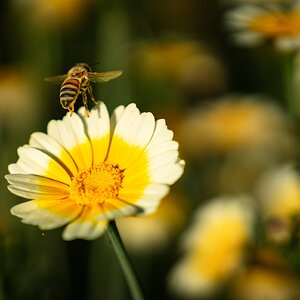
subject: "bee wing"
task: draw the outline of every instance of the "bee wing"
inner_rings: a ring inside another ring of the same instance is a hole
[[[45,81],[55,83],[60,83],[66,79],[67,78],[67,74],[63,74],[65,75],[61,75],[48,77],[45,78]]]
[[[123,72],[124,71],[118,70],[114,71],[102,72],[89,72],[89,77],[90,81],[95,82],[106,82],[110,80],[114,79],[120,76]]]

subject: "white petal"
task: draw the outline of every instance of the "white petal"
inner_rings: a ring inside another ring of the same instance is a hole
[[[25,175],[21,174],[10,174],[5,176],[6,180],[12,185],[8,185],[8,189],[13,193],[21,197],[29,199],[37,199],[35,198],[44,199],[63,199],[68,197],[69,193],[69,187],[63,183],[39,176],[26,174]]]
[[[131,138],[134,142],[135,145],[140,145],[138,146],[142,147],[146,146],[149,142],[153,134],[155,125],[155,121],[154,116],[150,113],[142,113],[140,116],[139,120],[136,121],[136,125],[138,129],[137,128],[136,133],[132,132],[131,134]]]
[[[242,14],[239,12],[233,11],[231,11],[226,14],[225,15],[225,23],[229,29],[234,30],[232,31],[239,30],[249,29],[250,23],[253,19],[252,17],[246,14]]]
[[[90,140],[93,149],[94,157],[94,163],[103,162],[107,154],[108,149],[110,141],[110,120],[108,112],[106,107],[103,102],[97,102],[97,105],[91,110],[89,118],[85,118],[85,110],[83,106],[79,111],[79,115],[80,114],[85,127],[86,132]]]
[[[16,163],[12,163],[14,164],[11,164],[8,166],[8,170],[10,174],[26,174],[27,172]]]
[[[92,221],[89,221],[85,222],[81,222],[83,223],[75,222],[71,223],[67,225],[63,232],[62,236],[64,240],[69,241],[76,239],[80,239],[91,240],[95,239],[99,237],[103,234],[107,227],[107,222],[103,221],[98,221],[90,222]]]
[[[59,200],[68,198],[68,194],[62,195],[64,194],[49,193],[51,192],[46,193],[46,194],[36,191],[30,190],[23,188],[22,189],[11,185],[9,185],[8,188],[9,191],[14,194],[20,197],[22,197],[28,199],[49,199],[55,200],[53,199]]]
[[[275,46],[280,50],[284,52],[289,52],[300,48],[300,37],[298,36],[294,36],[290,37],[282,37],[275,40]]]
[[[122,107],[115,109],[113,116],[115,119],[116,123],[116,127],[114,133],[114,134],[118,134],[118,130],[122,130],[122,127],[124,124],[128,124],[132,118],[137,119],[140,114],[139,110],[138,109],[134,103],[131,103],[125,108]],[[121,129],[118,129],[118,127],[121,128]],[[118,135],[121,136],[121,134]]]
[[[54,155],[61,165],[65,167],[69,174],[73,175],[77,173],[77,167],[69,153],[52,137],[44,133],[38,132],[31,134],[31,136],[29,142],[30,146],[46,151]]]
[[[125,106],[121,105],[117,107],[114,111],[111,117],[110,123],[111,127],[111,132],[114,132],[116,125],[119,121],[121,116],[123,113],[125,109]]]
[[[22,218],[22,222],[28,224],[34,225],[38,225],[40,229],[48,230],[49,229],[53,229],[61,226],[69,222],[74,216],[64,217],[51,213],[49,210],[39,208],[34,200],[19,204],[15,206],[11,209],[11,213],[16,216]],[[61,201],[57,201],[57,205],[59,205]],[[79,212],[74,212],[77,213]]]
[[[151,172],[155,171],[156,169],[159,173],[159,169],[164,166],[167,165],[171,165],[178,161],[178,150],[169,150],[171,151],[163,152],[162,154],[154,156],[151,160],[149,165],[150,171]]]
[[[61,182],[48,178],[36,175],[22,174],[8,174],[6,175],[5,176],[6,180],[11,184],[16,185],[24,183],[25,184],[29,186],[40,186],[44,188],[54,188],[60,190],[61,192],[69,190],[69,186]]]
[[[47,177],[69,184],[71,180],[69,175],[65,169],[58,162],[48,155],[42,151],[28,146],[18,147],[19,161],[18,159],[17,164],[21,170],[23,170],[28,174],[39,175]],[[48,167],[51,163],[51,168]]]
[[[76,239],[80,239],[91,240],[95,239],[99,237],[103,234],[107,227],[108,222],[106,221],[102,221],[92,220],[88,210],[89,209],[85,209],[82,213],[80,217],[73,222],[67,225],[63,232],[63,239],[68,241]]]
[[[252,4],[248,5],[242,5],[237,7],[237,8],[230,11],[225,14],[225,19],[227,24],[231,25],[232,27],[236,29],[240,29],[245,28],[245,26],[249,24],[252,20],[258,17],[259,15],[264,14],[268,11],[262,7],[260,7],[256,5],[250,5]]]
[[[110,129],[110,123],[109,125],[110,120],[108,112],[106,107],[104,103],[102,102],[97,102],[97,105],[90,111],[90,115],[89,118],[85,118],[85,110],[83,106],[79,111],[79,114],[82,118],[83,122],[86,127],[86,131],[90,139],[97,139],[101,138],[105,136],[109,133]]]
[[[257,32],[249,31],[241,31],[243,32],[238,32],[231,35],[230,37],[233,41],[234,42],[240,45],[251,46],[256,46],[262,44],[262,43],[265,39],[265,37],[261,34]]]
[[[153,182],[157,183],[168,184],[172,184],[180,178],[183,173],[184,169],[185,163],[183,160],[179,160],[172,164],[165,165],[159,168],[150,171],[150,177]]]
[[[148,156],[150,159],[172,150],[178,150],[179,145],[178,142],[171,140],[173,141],[169,141],[157,144],[148,149]]]
[[[137,201],[136,205],[141,206],[139,207],[143,208],[143,212],[140,214],[144,214],[146,215],[152,213],[156,210],[160,203],[161,199],[167,195],[169,191],[169,186],[161,184],[152,184],[148,185],[144,192],[144,193],[140,200]]]
[[[147,147],[148,156],[150,160],[149,166],[150,180],[156,183],[172,184],[182,175],[184,166],[184,161],[179,160],[178,155],[178,143],[172,140],[173,136],[173,132],[166,127],[165,120],[162,119],[157,121],[154,133],[152,138],[150,142]]]
[[[114,133],[115,136],[121,138],[130,144],[136,145],[142,147],[146,146],[149,142],[151,137],[152,137],[155,123],[153,115],[150,113],[144,113],[140,114],[138,109],[136,108],[135,104],[129,104],[125,109],[121,116],[119,121],[116,126]],[[112,147],[114,142],[114,138],[113,136],[112,143]]]
[[[120,217],[138,215],[136,214],[140,214],[144,211],[141,207],[134,204],[130,204],[129,202],[119,199],[110,199],[112,200],[107,200],[105,204],[102,208],[102,212],[99,214],[95,215],[95,219],[99,220],[99,221],[111,219],[115,219]]]
[[[156,147],[158,144],[162,144],[166,142],[171,141],[173,138],[173,132],[167,128],[166,124],[164,119],[160,119],[155,122],[155,127],[153,135],[151,139],[151,140],[147,146],[147,150],[151,149],[152,147]]]
[[[78,115],[75,113],[71,116],[67,115],[61,120],[53,120],[48,123],[48,134],[51,136],[67,149],[70,149],[77,146],[78,144],[85,143],[87,138],[84,131],[84,127],[82,121]]]
[[[69,152],[79,168],[80,169],[84,169],[89,167],[92,165],[92,161],[93,155],[92,150],[88,136],[85,133],[84,125],[82,121],[79,116],[74,112],[72,116],[68,115],[64,117],[62,121],[55,121],[53,120],[48,123],[48,134],[58,141]]]

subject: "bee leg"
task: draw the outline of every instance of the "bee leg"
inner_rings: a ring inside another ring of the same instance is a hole
[[[95,100],[94,96],[93,95],[92,88],[90,85],[88,88],[88,92],[91,99],[96,105],[97,102]]]
[[[89,115],[89,110],[87,104],[87,97],[86,93],[82,93],[82,98],[85,109],[86,116],[88,119]]]

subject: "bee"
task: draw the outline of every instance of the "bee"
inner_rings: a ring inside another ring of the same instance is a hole
[[[74,111],[74,106],[77,99],[80,94],[82,95],[82,99],[85,109],[86,117],[89,117],[89,112],[87,102],[87,92],[93,102],[96,103],[94,96],[92,91],[91,82],[106,82],[113,79],[118,77],[123,73],[120,70],[104,72],[91,72],[91,69],[89,65],[85,63],[78,63],[69,70],[67,74],[57,76],[47,77],[45,79],[46,81],[59,83],[62,82],[60,90],[60,103],[64,109],[68,109],[71,116]]]

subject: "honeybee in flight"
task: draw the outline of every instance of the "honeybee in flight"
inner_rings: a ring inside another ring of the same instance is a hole
[[[79,95],[81,94],[86,113],[86,117],[89,117],[89,112],[87,104],[87,92],[92,100],[95,104],[96,102],[92,92],[91,82],[106,82],[115,78],[119,77],[122,73],[120,70],[104,72],[91,72],[91,69],[88,64],[82,63],[78,63],[69,70],[67,74],[56,76],[49,77],[45,78],[46,81],[59,83],[62,82],[60,90],[60,103],[64,109],[68,109],[71,116],[74,110],[74,105]]]

